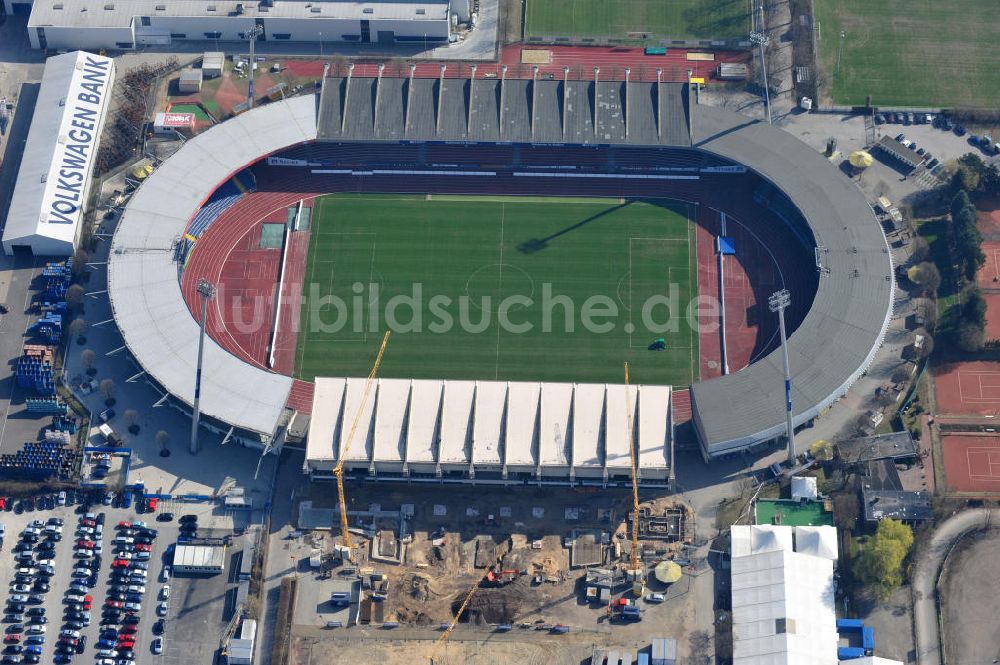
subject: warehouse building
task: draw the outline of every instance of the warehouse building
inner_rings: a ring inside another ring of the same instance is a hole
[[[226,548],[224,544],[176,545],[173,562],[173,570],[180,573],[199,574],[216,574],[224,572]]]
[[[222,0],[54,0],[40,0],[32,4],[27,26],[29,43],[36,49],[132,49],[147,46],[166,46],[185,41],[245,41],[247,32],[256,24],[264,30],[259,39],[280,42],[342,42],[388,44],[409,42],[436,44],[448,41],[451,12],[463,21],[468,20],[468,0],[263,0],[259,2],[242,2]],[[26,3],[3,0],[9,13],[24,13]]]
[[[836,528],[831,526],[799,527],[777,525],[731,526],[733,665],[793,665],[797,663],[811,663],[815,665],[838,665],[838,649],[834,589],[834,569],[838,556]]]
[[[68,256],[73,254],[80,235],[81,224],[90,191],[92,173],[114,79],[113,59],[78,51],[55,56],[47,60],[5,225],[2,240],[4,252],[8,254],[19,248],[30,250],[35,256]]]
[[[672,469],[671,390],[668,386],[482,381],[379,379],[365,401],[365,378],[316,378],[305,469],[315,478],[329,478],[342,453],[349,473],[368,477],[513,483],[621,485],[631,484],[629,425],[631,414],[640,483],[655,486],[668,486]],[[345,450],[351,427],[360,408],[360,417],[354,439]]]

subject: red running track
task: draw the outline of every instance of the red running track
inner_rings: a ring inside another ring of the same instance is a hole
[[[201,321],[196,288],[199,281],[204,278],[218,285],[218,293],[209,308],[206,326],[210,336],[225,349],[246,362],[267,369],[268,348],[273,324],[274,298],[281,256],[280,249],[259,249],[262,222],[271,220],[284,223],[287,217],[286,209],[304,198],[311,198],[317,194],[278,192],[255,192],[247,195],[221,215],[195,245],[181,280],[183,296],[196,320]],[[274,368],[282,373],[291,374],[294,353],[286,350],[294,349],[297,325],[280,325],[276,348],[284,350],[282,357],[287,366]],[[297,318],[298,312],[283,308],[285,323]],[[298,269],[298,284],[300,289],[303,266],[292,268],[292,277]],[[300,252],[294,259],[304,264],[305,254]],[[290,284],[285,287],[286,294],[296,287]]]
[[[755,348],[768,352],[772,345],[761,337],[774,335],[776,324],[761,320],[761,314],[754,288],[769,292],[775,290],[780,282],[779,271],[775,261],[759,238],[736,219],[727,216],[726,235],[734,240],[736,255],[726,256],[724,269],[726,354],[730,374],[744,368],[757,359],[754,355]],[[718,258],[716,252],[716,237],[722,234],[720,213],[706,206],[700,206],[697,228],[697,254],[699,295],[718,300],[719,296]],[[702,330],[699,336],[701,380],[722,375],[721,334],[717,321],[701,318]]]
[[[687,70],[691,68],[693,77],[713,79],[720,62],[749,62],[749,53],[726,51],[714,52],[714,60],[687,60],[688,49],[668,49],[666,56],[646,56],[642,48],[624,47],[547,46],[517,44],[503,48],[498,63],[489,62],[477,63],[476,78],[500,76],[503,64],[508,66],[506,77],[513,79],[527,79],[533,76],[532,65],[521,63],[521,51],[550,51],[550,62],[539,66],[539,75],[564,78],[564,67],[569,67],[570,80],[593,79],[593,66],[601,67],[600,80],[625,80],[624,67],[631,67],[630,80],[653,82],[657,80],[656,69],[662,69],[662,80],[668,82],[684,82],[687,78]],[[468,78],[471,74],[471,63],[427,61],[415,63],[414,76],[418,78],[439,78],[441,64],[446,64],[444,78]],[[289,61],[284,68],[291,75],[302,77],[322,77],[323,61]],[[410,62],[386,59],[383,77],[408,77],[410,73]],[[368,62],[355,61],[352,76],[363,77],[377,77],[379,62],[368,58]],[[330,76],[347,75],[346,65],[331,63]],[[709,51],[691,49],[700,53]]]

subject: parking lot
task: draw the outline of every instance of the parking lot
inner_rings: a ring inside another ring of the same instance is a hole
[[[153,654],[154,626],[159,618],[156,607],[163,597],[164,556],[179,536],[181,514],[202,513],[198,523],[233,523],[225,514],[212,517],[212,504],[187,505],[169,522],[156,520],[166,506],[154,514],[138,514],[136,503],[127,508],[103,504],[100,500],[86,507],[80,504],[16,511],[12,509],[18,502],[9,498],[6,512],[0,513],[5,533],[0,559],[0,578],[12,586],[4,603],[9,603],[18,572],[14,549],[26,549],[20,535],[36,519],[44,526],[30,552],[31,564],[22,563],[21,578],[28,586],[27,594],[39,590],[38,597],[25,599],[21,620],[16,622],[10,611],[5,612],[3,662],[50,663],[80,662],[121,665],[122,651],[114,653],[114,660],[102,662],[98,647],[102,631],[121,631],[115,638],[134,635],[132,650],[135,662],[212,662],[212,651],[217,650],[231,565],[228,573],[214,578],[182,577],[165,582],[171,586],[169,605],[164,614],[163,655]],[[123,546],[133,558],[144,532],[135,528],[128,532],[118,526],[120,522],[133,523],[141,519],[158,534],[152,538],[144,585],[135,562],[115,565],[115,537],[133,538],[133,542]],[[82,654],[60,654],[56,651],[67,611],[79,611],[79,640],[86,642]],[[141,609],[116,614],[114,618],[104,616],[114,570],[127,570],[129,574],[118,574],[132,585],[146,588],[121,589],[114,602],[141,602]],[[74,554],[81,539],[94,544],[78,548],[101,552],[96,575],[86,578],[80,561],[91,561],[94,557]],[[36,659],[28,651],[30,621],[43,622],[41,653]],[[85,586],[78,607],[69,607],[64,599],[77,579]],[[88,512],[92,514],[94,534],[77,534],[78,525]],[[45,524],[62,519],[61,535],[46,534]],[[231,525],[228,531],[198,531],[198,535],[220,536],[231,532]],[[51,560],[51,576],[45,576],[39,561]],[[48,591],[34,585],[48,577]],[[103,518],[102,539],[97,538],[97,525]],[[130,613],[135,632],[123,622]],[[184,618],[183,627],[175,624],[177,618]],[[25,567],[34,570],[29,581]],[[80,568],[80,577],[74,578],[74,570]],[[12,634],[20,636],[15,644]]]

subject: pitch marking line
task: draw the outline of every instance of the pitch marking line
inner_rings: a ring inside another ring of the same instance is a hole
[[[960,371],[958,373],[958,388],[960,400],[966,404],[974,404],[995,403],[1000,401],[1000,372],[978,371]]]
[[[966,451],[969,480],[979,481],[1000,482],[1000,448],[992,447],[969,447]]]

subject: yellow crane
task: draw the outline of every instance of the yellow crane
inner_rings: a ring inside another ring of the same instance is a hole
[[[495,563],[487,567],[487,569],[483,576],[477,580],[475,584],[470,588],[458,610],[445,630],[435,643],[429,658],[430,665],[434,665],[434,660],[435,656],[439,650],[449,638],[463,613],[482,584],[489,574],[500,560],[499,558]]]
[[[629,387],[629,364],[624,362],[627,432],[629,444],[631,471],[633,514],[631,534],[631,555],[629,575],[633,580],[633,592],[637,595],[641,595],[644,589],[643,570],[639,552],[638,533],[639,505],[637,479],[637,469],[632,404]]]
[[[347,436],[340,448],[338,463],[333,471],[337,482],[341,528],[342,544],[349,549],[353,548],[350,536],[349,529],[343,479],[344,465],[365,406],[390,337],[390,331],[386,331],[384,335],[374,364],[367,378],[363,394]]]

